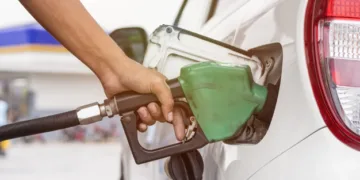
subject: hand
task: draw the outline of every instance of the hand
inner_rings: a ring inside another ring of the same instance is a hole
[[[143,132],[147,130],[147,126],[153,125],[156,121],[156,120],[160,122],[165,122],[165,118],[162,116],[161,109],[158,105],[157,103],[151,103],[146,107],[142,107],[137,111],[141,119],[141,123],[139,123],[138,128],[139,131]],[[173,109],[174,117],[173,121],[171,123],[173,124],[176,137],[179,141],[183,140],[185,135],[184,119],[186,118],[185,115],[180,108],[174,107]]]
[[[183,131],[179,132],[181,125],[176,123],[183,123],[182,121],[176,122],[174,117],[176,117],[175,111],[173,113],[173,101],[170,90],[165,82],[165,77],[154,71],[145,68],[131,59],[127,58],[117,45],[104,31],[90,15],[80,1],[29,0],[20,0],[21,4],[28,10],[31,15],[65,47],[74,55],[92,70],[99,78],[105,90],[107,96],[110,97],[117,93],[127,90],[132,90],[141,93],[154,93],[158,98],[161,104],[161,113],[168,121],[173,122],[176,131],[177,137],[181,139]],[[140,124],[142,130],[147,128]],[[152,115],[153,111],[148,112]]]
[[[173,110],[173,101],[171,93],[169,88],[166,83],[166,78],[162,75],[154,70],[147,69],[141,65],[130,59],[126,62],[134,62],[128,64],[124,71],[118,72],[116,73],[109,69],[99,76],[99,78],[105,91],[106,96],[109,98],[113,97],[116,94],[129,90],[135,91],[139,93],[154,93],[158,98],[162,105],[161,107],[156,103],[151,103],[144,107],[139,108],[137,111],[142,121],[138,123],[138,130],[142,132],[146,131],[148,126],[153,125],[157,120],[161,122],[165,122],[166,120],[174,125],[175,135],[180,142],[184,137],[185,132],[183,119],[184,119],[181,109],[175,108]]]

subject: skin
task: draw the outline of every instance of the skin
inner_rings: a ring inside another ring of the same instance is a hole
[[[174,102],[169,88],[166,83],[166,78],[158,72],[146,68],[129,58],[104,31],[97,23],[87,11],[79,0],[20,0],[21,3],[33,17],[65,47],[80,60],[93,71],[100,81],[104,89],[106,96],[110,99],[113,95],[130,90],[140,93],[152,93],[156,95],[161,103],[161,107],[155,103],[151,103],[146,107],[141,107],[137,111],[141,118],[138,127],[138,131],[146,131],[147,126],[154,124],[156,120],[163,122],[166,120],[173,124],[176,136],[178,140],[184,139],[184,124],[182,114],[177,108],[173,109]]]

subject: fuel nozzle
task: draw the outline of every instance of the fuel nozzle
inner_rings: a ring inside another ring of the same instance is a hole
[[[76,110],[54,115],[7,125],[0,127],[0,141],[25,136],[73,127],[73,126],[90,124],[101,120],[105,117],[113,117],[116,115],[121,115],[121,122],[131,150],[136,163],[140,164],[198,149],[209,143],[226,140],[233,137],[237,132],[249,119],[254,114],[260,112],[264,105],[267,95],[267,89],[257,84],[253,81],[249,66],[232,66],[221,64],[208,62],[182,67],[180,77],[167,81],[172,93],[175,102],[174,106],[183,110],[186,118],[184,122],[191,122],[194,118],[198,124],[191,129],[190,138],[178,143],[156,149],[150,150],[143,148],[140,144],[137,137],[137,125],[139,121],[139,117],[135,110],[152,102],[159,102],[157,98],[154,94],[141,94],[134,92],[125,92],[114,96],[113,98],[105,100],[102,104],[94,103],[79,107]],[[186,97],[186,102],[177,100]]]

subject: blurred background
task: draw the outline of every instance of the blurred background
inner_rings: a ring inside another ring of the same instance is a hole
[[[43,29],[21,5],[18,1],[10,0],[1,0],[0,5],[0,114],[9,123],[65,111],[96,101],[100,102],[104,100],[105,96],[100,84],[92,72],[65,49]],[[28,137],[16,139],[7,144],[6,152],[1,152],[0,163],[0,180],[36,179],[120,179],[120,152],[122,148],[120,141],[123,136],[121,125],[118,118],[113,118],[90,126],[74,128]],[[161,24],[172,24],[183,0],[156,0],[152,1],[146,0],[82,0],[84,5],[106,32],[111,32],[118,28],[131,27],[143,27],[148,35]],[[35,35],[44,37],[45,42],[30,44],[37,41]]]

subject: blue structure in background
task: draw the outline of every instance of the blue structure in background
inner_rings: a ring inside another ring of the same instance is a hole
[[[44,45],[61,46],[61,45],[48,31],[43,28],[40,24],[34,23],[35,24],[30,24],[22,25],[11,27],[0,29],[0,48],[7,47],[15,46],[28,45]]]

